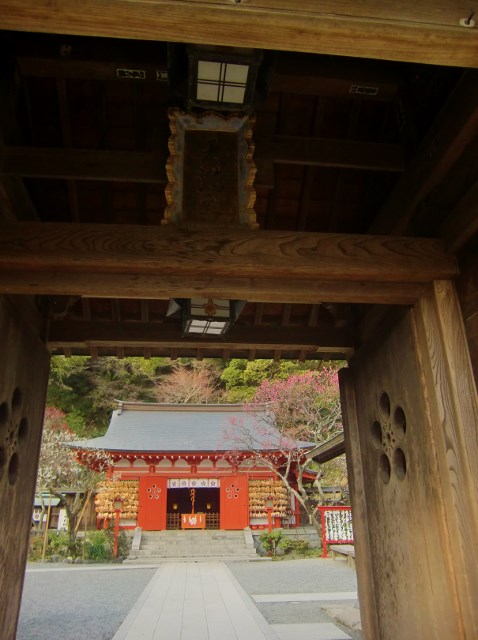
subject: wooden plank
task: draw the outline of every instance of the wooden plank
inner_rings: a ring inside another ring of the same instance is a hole
[[[217,278],[255,278],[262,273],[267,273],[268,279],[317,281],[423,283],[454,277],[459,273],[455,258],[444,251],[442,240],[432,239],[272,231],[212,230],[205,232],[172,228],[129,225],[38,223],[0,223],[0,269],[9,271],[91,273],[135,273]]]
[[[336,329],[332,327],[290,327],[286,329],[278,326],[252,326],[234,325],[223,338],[183,337],[180,323],[152,323],[90,322],[65,320],[67,321],[52,321],[49,326],[47,342],[50,349],[82,347],[92,345],[99,347],[120,345],[124,347],[136,346],[156,348],[166,345],[177,348],[186,347],[202,348],[206,346],[228,350],[247,349],[282,349],[299,350],[304,349],[312,353],[328,351],[350,353],[354,350],[354,335],[347,329]]]
[[[391,195],[369,230],[374,233],[392,233],[401,234],[406,233],[420,204],[444,178],[474,137],[478,135],[478,73],[474,70],[465,73],[419,147],[407,170],[399,179]]]
[[[137,0],[130,2],[122,0],[89,0],[79,3],[74,0],[64,0],[52,6],[48,0],[0,0],[0,11],[3,29],[149,40],[263,48],[348,56],[470,67],[478,66],[478,42],[476,30],[459,27],[459,20],[469,16],[469,5],[460,0],[441,0],[439,8],[429,2],[424,4],[406,0],[397,5],[379,3],[374,0],[357,4],[347,0],[325,6],[312,0],[299,6],[292,0],[250,0],[246,3],[171,0]]]
[[[431,295],[431,283],[326,282],[321,280],[307,281],[284,277],[283,281],[258,277],[248,278],[231,277],[227,278],[155,275],[135,273],[133,268],[132,273],[109,273],[98,271],[83,271],[61,270],[41,272],[37,270],[14,270],[0,266],[0,293],[24,294],[67,295],[140,299],[167,299],[173,297],[189,298],[199,296],[227,299],[241,299],[259,303],[265,302],[278,303],[318,304],[323,302],[340,303],[409,305]]]

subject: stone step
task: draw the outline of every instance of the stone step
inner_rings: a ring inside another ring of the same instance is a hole
[[[246,548],[242,551],[235,550],[231,551],[230,550],[221,552],[216,549],[209,551],[192,551],[184,552],[180,551],[172,553],[165,553],[153,551],[149,552],[141,549],[137,553],[137,558],[149,558],[156,556],[163,558],[168,558],[172,556],[181,556],[190,558],[194,558],[197,556],[222,556],[245,555],[256,555],[255,551],[251,553]]]
[[[158,565],[169,562],[247,562],[266,561],[271,559],[269,558],[262,558],[256,554],[252,555],[210,556],[180,557],[166,557],[160,556],[138,557],[137,558],[129,557],[122,564],[147,565]]]
[[[169,561],[209,562],[217,560],[225,562],[236,561],[251,561],[259,558],[252,543],[252,536],[247,537],[247,533],[243,531],[229,531],[207,530],[195,531],[173,530],[171,531],[145,532],[139,532],[138,545],[131,552],[126,562],[130,564],[158,564]]]

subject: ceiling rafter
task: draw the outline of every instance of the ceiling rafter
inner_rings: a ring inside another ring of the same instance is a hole
[[[166,184],[166,150],[142,151],[33,147],[3,146],[0,159],[0,173],[4,175],[58,179],[105,181],[117,181]],[[402,145],[360,142],[351,140],[335,140],[277,135],[272,137],[255,140],[257,161],[260,165],[271,163],[296,164],[310,166],[337,167],[396,172],[405,170],[404,151]],[[262,179],[259,172],[257,185],[262,186]],[[271,182],[266,172],[265,187]]]

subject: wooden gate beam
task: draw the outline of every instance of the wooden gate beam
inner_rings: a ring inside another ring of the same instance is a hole
[[[0,223],[0,293],[74,294],[87,296],[162,298],[180,296],[205,295],[268,301],[366,301],[368,289],[376,303],[409,304],[410,297],[426,295],[426,285],[437,279],[450,279],[458,274],[455,258],[444,250],[441,240],[429,239],[272,231],[244,231],[186,230],[170,227],[52,223]]]
[[[0,0],[0,11],[3,29],[119,38],[263,48],[357,57],[468,67],[478,67],[478,30],[459,25],[470,17],[470,4],[459,0],[441,0],[439,8],[432,0],[420,2],[405,0],[396,5],[390,2],[380,3],[370,0],[355,3],[345,0],[318,3],[314,0],[304,0],[299,4],[294,0],[251,0],[247,2],[224,0],[209,1],[201,0],[85,0],[81,2],[66,0],[52,4],[49,0]]]

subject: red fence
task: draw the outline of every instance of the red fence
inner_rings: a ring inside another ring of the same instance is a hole
[[[352,521],[351,506],[320,506],[316,508],[321,513],[322,543],[323,550],[322,557],[327,557],[327,544],[354,544]]]

